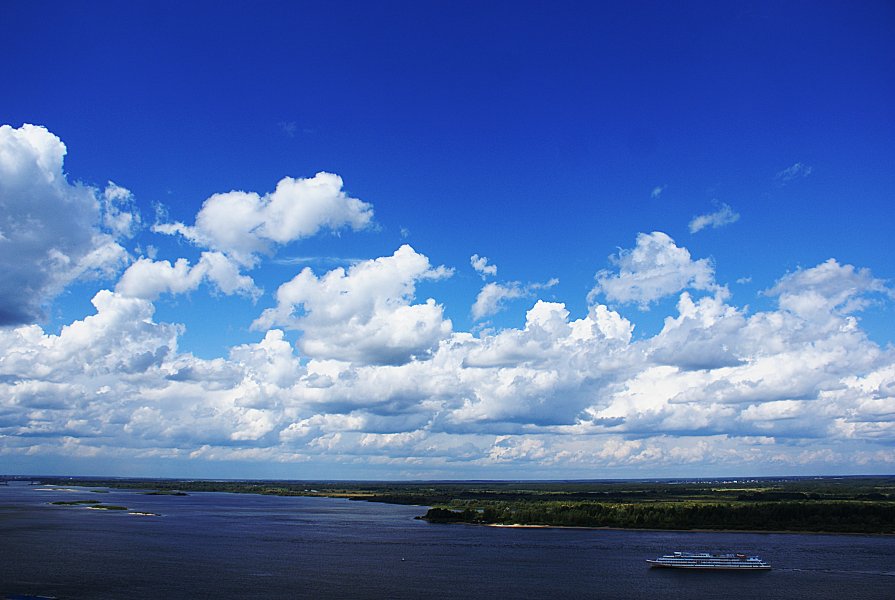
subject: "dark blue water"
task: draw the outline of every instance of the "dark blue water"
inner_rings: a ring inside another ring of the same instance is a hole
[[[144,495],[133,491],[45,491],[23,486],[0,486],[0,595],[18,594],[53,595],[63,599],[254,598],[579,598],[639,599],[692,598],[758,599],[895,599],[895,537],[857,536],[619,531],[574,529],[525,529],[429,524],[415,519],[425,508],[318,498],[272,497],[241,494],[193,493],[185,497]],[[707,573],[648,569],[644,560],[673,550],[744,551],[760,555],[776,568],[767,573]],[[115,512],[49,505],[50,501],[84,499],[128,506],[131,510],[160,513],[160,517],[144,517]]]

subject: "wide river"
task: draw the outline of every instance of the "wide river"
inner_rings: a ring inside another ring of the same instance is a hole
[[[12,485],[0,487],[0,597],[25,594],[100,600],[239,598],[489,598],[709,599],[895,599],[895,536],[726,533],[510,528],[431,524],[415,519],[425,508],[321,498],[283,497],[217,493],[192,493],[187,496],[149,496],[136,491],[114,490],[102,494],[79,488],[60,489]],[[673,551],[741,551],[759,555],[775,568],[768,573],[686,572],[648,568],[645,559]],[[96,500],[159,516],[51,505],[50,501]]]

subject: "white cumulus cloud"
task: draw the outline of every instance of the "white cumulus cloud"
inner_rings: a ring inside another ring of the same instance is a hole
[[[592,299],[602,293],[609,301],[623,304],[636,303],[644,310],[652,303],[666,296],[687,288],[698,290],[714,290],[717,286],[714,281],[714,267],[709,259],[692,260],[688,249],[677,246],[672,238],[665,233],[657,232],[638,234],[635,248],[621,251],[610,259],[617,267],[618,271],[602,270],[596,274],[597,284],[588,296]]]
[[[472,315],[474,319],[478,320],[496,313],[500,310],[502,304],[508,300],[525,297],[527,295],[527,291],[523,289],[519,282],[500,283],[490,282],[483,286],[476,298],[471,310]]]
[[[497,272],[497,265],[489,264],[489,259],[486,257],[481,257],[477,254],[473,254],[470,258],[471,265],[482,277],[484,279],[488,276],[496,276]]]
[[[198,246],[220,251],[245,266],[255,266],[259,255],[270,253],[275,245],[282,245],[311,236],[323,229],[338,230],[346,226],[359,231],[372,223],[373,210],[371,205],[350,196],[342,190],[343,184],[341,177],[330,173],[321,172],[308,179],[285,177],[279,181],[274,192],[261,196],[255,192],[234,191],[216,194],[205,201],[192,227],[179,222],[156,224],[153,229],[157,232],[182,235]]]
[[[185,258],[177,259],[173,265],[168,260],[156,261],[146,258],[142,258],[131,264],[123,274],[116,286],[116,291],[125,295],[154,300],[163,293],[179,294],[196,290],[203,281],[208,281],[219,291],[225,294],[240,294],[257,299],[261,292],[251,278],[240,273],[237,265],[225,255],[219,252],[203,252],[198,263],[192,267]]]
[[[128,261],[128,254],[117,241],[132,234],[140,223],[128,190],[110,183],[104,192],[87,185],[69,182],[63,168],[66,147],[59,138],[43,127],[26,124],[17,129],[7,125],[0,126],[0,257],[0,326],[27,323],[41,318],[43,306],[76,278],[87,276],[111,276]]]
[[[515,281],[501,283],[495,282],[490,282],[484,285],[477,296],[475,301],[471,308],[472,317],[477,321],[500,312],[508,301],[521,298],[531,298],[540,290],[552,287],[560,282],[554,278],[545,283],[531,283],[523,285],[521,282]]]
[[[416,282],[425,279],[443,279],[452,273],[443,267],[431,268],[428,258],[404,244],[392,255],[358,263],[348,269],[336,268],[319,278],[307,267],[290,281],[280,286],[276,294],[277,307],[266,310],[252,326],[257,329],[265,329],[277,325],[303,331],[298,347],[308,356],[361,362],[390,364],[406,362],[414,357],[423,358],[451,331],[451,322],[443,318],[443,309],[432,298],[421,304],[413,304]]]
[[[766,294],[777,296],[782,307],[797,313],[810,314],[822,314],[834,311],[844,314],[860,311],[868,306],[874,295],[895,298],[895,291],[886,285],[884,281],[873,277],[868,269],[859,269],[851,265],[842,265],[832,258],[815,267],[801,270],[785,275]]]
[[[690,233],[696,233],[708,227],[717,228],[739,221],[740,215],[733,210],[728,204],[723,202],[715,212],[696,216],[689,222],[689,229]]]

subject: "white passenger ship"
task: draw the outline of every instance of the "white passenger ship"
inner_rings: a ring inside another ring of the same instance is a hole
[[[770,570],[770,566],[760,558],[738,553],[722,554],[675,552],[655,559],[645,561],[653,567],[660,567],[686,569],[717,570]]]

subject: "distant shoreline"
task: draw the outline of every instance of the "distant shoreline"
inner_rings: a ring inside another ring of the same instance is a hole
[[[417,518],[433,523],[460,523],[513,528],[570,528],[655,531],[879,535],[895,535],[895,476],[876,477],[721,480],[679,482],[655,481],[498,482],[355,482],[178,480],[55,478],[41,478],[41,486],[98,487],[139,490],[176,497],[187,492],[219,492],[285,496],[342,498],[351,500],[428,507],[426,514]]]
[[[460,522],[456,524],[513,529],[561,529],[584,530],[663,532],[690,533],[711,533],[776,534],[799,535],[826,535],[849,536],[895,536],[895,533],[872,533],[816,531],[786,530],[750,530],[728,529],[703,529],[699,528],[685,529],[639,528],[635,528],[600,526],[577,526],[526,524],[468,523]]]

